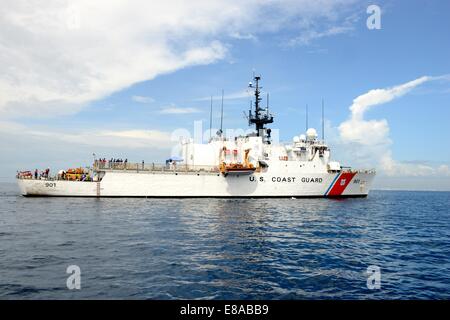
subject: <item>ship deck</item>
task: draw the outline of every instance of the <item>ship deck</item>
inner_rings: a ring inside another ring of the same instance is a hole
[[[220,175],[221,172],[218,166],[196,165],[167,165],[152,163],[147,164],[143,163],[106,163],[96,162],[92,168],[85,168],[97,172],[111,172],[124,173],[161,174],[184,174],[188,175],[192,174],[203,175]],[[374,174],[376,173],[374,169],[362,170],[348,168],[344,168],[339,172],[346,173],[357,173]],[[37,180],[45,180],[47,181],[62,180],[59,176],[50,176],[48,177],[41,177]],[[18,179],[25,179],[36,180],[34,177],[18,177]],[[78,181],[81,182],[94,182],[91,180],[86,181]],[[338,171],[329,171],[329,173],[335,173]],[[254,171],[258,172],[258,168]]]
[[[174,173],[215,174],[220,174],[219,166],[197,165],[179,165],[173,164],[167,165],[152,163],[148,164],[142,163],[95,163],[93,169],[94,171],[101,172],[129,172],[152,173]]]

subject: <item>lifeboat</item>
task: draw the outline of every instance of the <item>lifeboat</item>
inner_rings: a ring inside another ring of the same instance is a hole
[[[76,168],[74,169],[72,168],[67,170],[65,176],[65,180],[74,181],[81,181],[87,177],[88,176],[88,172],[82,168]]]
[[[22,171],[18,173],[17,177],[21,179],[32,179],[33,177],[33,175],[31,171]]]
[[[220,167],[220,171],[225,175],[232,174],[249,174],[253,173],[256,169],[251,163],[247,166],[238,163],[234,164],[227,164],[223,163]]]
[[[226,162],[222,162],[220,166],[220,172],[226,176],[229,174],[249,174],[253,173],[256,169],[249,161],[249,153],[250,149],[246,149],[244,153],[244,163],[233,163],[227,164]],[[229,150],[224,147],[223,150],[225,154],[229,153]],[[233,153],[236,157],[238,153],[238,150],[234,150]]]

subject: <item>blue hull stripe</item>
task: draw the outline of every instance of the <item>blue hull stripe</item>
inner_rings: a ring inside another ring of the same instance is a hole
[[[326,196],[332,187],[333,186],[340,175],[340,173],[338,173],[327,190],[324,195]]]

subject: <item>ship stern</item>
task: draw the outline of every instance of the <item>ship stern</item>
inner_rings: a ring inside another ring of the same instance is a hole
[[[17,182],[20,192],[20,194],[23,196],[27,196],[28,194],[28,186],[31,181],[32,183],[32,180],[24,179],[17,179],[16,178]]]

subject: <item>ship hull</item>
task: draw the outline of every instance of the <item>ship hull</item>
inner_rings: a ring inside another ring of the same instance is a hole
[[[84,182],[78,181],[18,179],[19,187],[22,195],[27,196],[94,197],[243,197],[247,198],[258,197],[364,197],[368,195],[375,174],[370,172],[347,172],[314,174],[260,173],[225,176],[219,173],[156,173],[144,172],[112,171],[106,173],[101,182]]]

